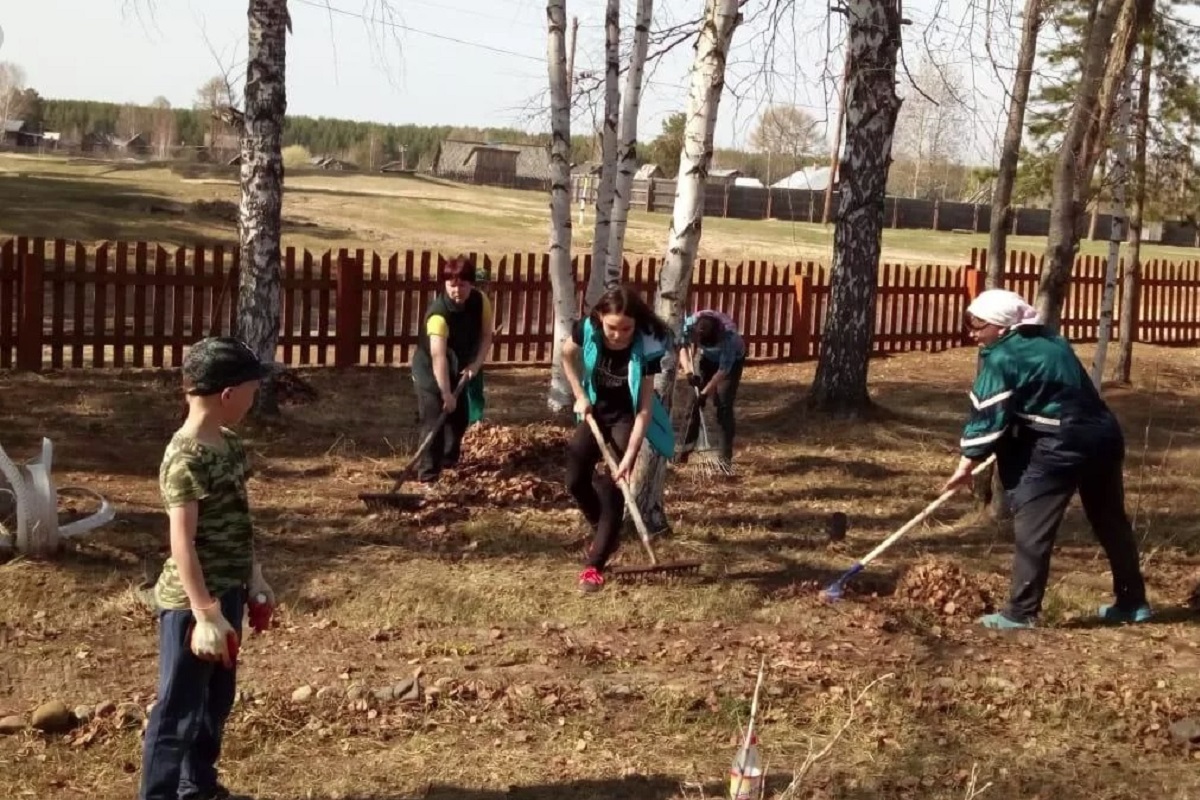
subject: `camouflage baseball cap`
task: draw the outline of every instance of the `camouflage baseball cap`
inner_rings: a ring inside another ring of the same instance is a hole
[[[184,377],[190,384],[189,394],[202,396],[217,394],[227,388],[234,387],[246,382],[263,378],[266,374],[267,368],[244,342],[234,337],[208,337],[197,342],[190,348],[182,367]]]

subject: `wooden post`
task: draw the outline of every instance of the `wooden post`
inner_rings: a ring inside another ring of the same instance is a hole
[[[38,372],[42,369],[44,273],[44,241],[37,238],[31,251],[25,239],[19,239],[17,251],[18,270],[21,289],[18,314],[16,368],[21,371]]]
[[[982,270],[973,266],[964,267],[963,283],[966,295],[966,306],[986,289],[986,260]],[[964,324],[961,335],[961,346],[971,346],[973,342]],[[984,260],[986,258],[986,251],[982,251]]]
[[[338,256],[336,278],[336,323],[335,366],[340,368],[353,366],[359,364],[363,304],[362,300],[363,284],[362,263],[359,259],[350,257],[346,249],[340,249]]]
[[[795,307],[793,320],[790,362],[798,362],[808,360],[817,354],[809,352],[812,348],[812,337],[810,329],[812,324],[814,297],[812,278],[808,275],[800,275],[793,278],[795,294]]]

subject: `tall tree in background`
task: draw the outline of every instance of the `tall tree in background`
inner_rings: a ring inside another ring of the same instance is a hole
[[[986,283],[987,289],[1000,288],[1003,284],[1003,273],[1005,265],[1007,236],[1012,224],[1012,199],[1024,129],[1024,122],[1043,11],[1043,0],[1026,0],[1021,38],[1005,130],[991,205]]]
[[[953,67],[936,65],[927,55],[921,61],[913,78],[914,90],[905,98],[897,115],[891,155],[895,158],[890,174],[891,179],[907,178],[906,190],[909,196],[926,199],[947,199],[951,172],[956,172],[963,153],[965,140],[961,132],[969,120],[963,98],[967,91],[961,76]]]
[[[875,297],[884,218],[884,202],[891,156],[891,145],[900,103],[895,91],[897,54],[900,43],[900,18],[897,6],[888,0],[848,0],[844,6],[848,18],[850,58],[844,154],[839,173],[841,182],[835,230],[829,306],[824,327],[817,368],[809,399],[814,408],[829,412],[854,415],[870,406],[867,378],[875,319]]]
[[[1128,153],[1128,139],[1131,120],[1131,100],[1134,66],[1131,60],[1126,66],[1117,101],[1119,108],[1111,151],[1112,166],[1108,171],[1112,181],[1112,197],[1109,248],[1099,314],[1097,340],[1091,372],[1091,378],[1097,390],[1101,390],[1108,345],[1111,340],[1117,284],[1119,276],[1118,264],[1121,243],[1125,240],[1127,228],[1126,207],[1127,185],[1129,172]]]
[[[1153,0],[1149,0],[1152,21],[1143,29],[1136,116],[1134,127],[1133,198],[1129,224],[1129,250],[1124,265],[1121,308],[1119,317],[1118,356],[1114,371],[1114,378],[1121,384],[1130,384],[1133,355],[1140,301],[1141,277],[1141,241],[1146,202],[1147,141],[1148,137],[1155,42],[1155,33],[1160,24],[1160,16],[1154,15]]]
[[[601,129],[601,171],[595,206],[595,221],[592,254],[592,266],[585,294],[584,306],[589,309],[604,293],[607,273],[605,268],[610,237],[610,231],[617,170],[617,129],[620,103],[619,90],[620,55],[619,0],[607,0],[605,23],[606,55],[604,117]]]
[[[650,143],[650,152],[651,160],[658,165],[668,177],[673,178],[679,165],[684,145],[684,135],[687,119],[686,113],[681,112],[668,115],[663,121],[660,134]]]
[[[151,144],[159,158],[165,159],[170,157],[177,133],[176,116],[169,101],[164,96],[158,96],[152,101],[150,106]]]
[[[10,120],[21,119],[25,109],[24,106],[25,74],[22,68],[12,62],[0,62],[0,126]]]
[[[1054,331],[1058,328],[1062,306],[1078,246],[1086,200],[1080,197],[1080,187],[1089,185],[1093,163],[1089,165],[1089,136],[1105,72],[1110,43],[1122,5],[1132,0],[1097,0],[1098,6],[1086,32],[1078,88],[1061,144],[1053,181],[1049,232],[1036,303],[1042,320]]]
[[[573,395],[562,366],[562,345],[569,334],[578,314],[575,297],[576,286],[571,254],[572,232],[570,189],[571,138],[570,133],[570,96],[565,39],[566,19],[566,0],[547,0],[548,43],[547,48],[548,74],[551,104],[551,170],[549,263],[554,305],[554,319],[551,378],[547,402],[550,410],[556,413],[572,407]]]
[[[286,0],[248,0],[248,52],[245,88],[244,129],[241,141],[241,200],[239,210],[240,264],[237,333],[265,363],[275,364],[280,325],[281,301],[281,221],[284,175],[281,151],[286,107],[286,40],[291,24]],[[255,412],[264,415],[279,413],[272,378],[267,378],[260,393]]]
[[[604,268],[604,282],[607,287],[620,281],[624,260],[624,243],[632,195],[633,179],[638,167],[638,119],[645,62],[647,57],[650,28],[653,10],[653,0],[638,0],[635,18],[633,41],[621,112],[617,159],[617,170],[609,240]],[[593,271],[600,268],[594,262]]]
[[[788,174],[802,167],[805,161],[818,158],[825,150],[824,138],[818,130],[816,119],[798,107],[787,105],[773,105],[764,110],[750,135],[749,142],[751,149],[767,156],[768,164],[765,182],[769,185],[773,175]]]
[[[702,229],[706,179],[712,161],[714,132],[721,97],[725,84],[726,63],[733,34],[741,19],[738,0],[706,0],[691,72],[687,115],[672,218],[664,260],[659,273],[654,309],[673,331],[680,331]],[[669,526],[662,506],[667,462],[648,447],[642,447],[633,481],[639,505],[648,524],[655,530],[664,530]],[[665,404],[670,408],[677,366],[675,357],[667,357],[654,387]]]

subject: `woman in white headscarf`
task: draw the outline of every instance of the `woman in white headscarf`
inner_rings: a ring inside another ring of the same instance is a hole
[[[961,460],[945,489],[969,485],[973,468],[993,453],[997,456],[997,468],[1014,516],[1016,547],[1009,604],[1004,610],[984,617],[979,622],[990,628],[1033,628],[1041,609],[1055,538],[1070,499],[1078,490],[1085,514],[1108,559],[1113,576],[1115,603],[1099,607],[1101,619],[1112,622],[1143,622],[1150,617],[1136,543],[1125,508],[1122,469],[1125,447],[1120,424],[1104,402],[1069,343],[1040,324],[1035,310],[1018,294],[1004,290],[985,290],[966,309],[970,332],[981,348],[979,371],[970,394],[972,409],[960,442]]]

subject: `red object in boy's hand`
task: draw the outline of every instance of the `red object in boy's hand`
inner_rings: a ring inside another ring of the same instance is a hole
[[[273,612],[273,606],[264,600],[255,599],[250,601],[248,609],[249,622],[251,627],[255,632],[260,634],[267,630],[271,627],[271,623]]]
[[[229,658],[227,665],[228,668],[232,669],[236,667],[239,653],[240,645],[239,638],[236,632],[230,631],[226,636],[226,640]]]

